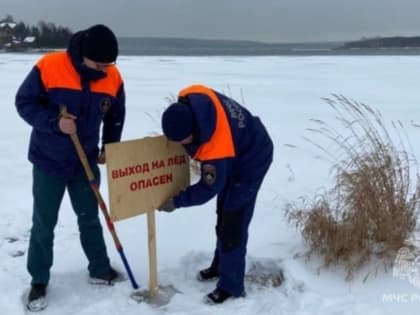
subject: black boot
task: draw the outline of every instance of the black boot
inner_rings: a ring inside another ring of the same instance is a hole
[[[196,277],[198,281],[202,281],[203,282],[215,280],[219,277],[219,273],[218,269],[219,259],[217,251],[210,266],[211,267],[206,268],[199,271]]]
[[[198,272],[197,276],[197,280],[203,282],[215,280],[219,277],[219,273],[217,269],[212,266],[208,267],[210,268],[203,269]]]
[[[213,305],[214,304],[220,304],[231,298],[238,298],[224,290],[219,288],[216,288],[215,290],[205,296],[205,303]],[[243,292],[239,297],[245,297],[247,293]]]
[[[95,277],[90,277],[89,279],[89,283],[91,284],[110,285],[110,286],[115,284],[115,282],[119,282],[124,280],[124,276],[112,268],[110,268],[112,269],[108,272],[102,275]]]
[[[47,307],[46,292],[47,285],[45,284],[33,283],[31,287],[28,297],[27,305],[26,305],[28,310],[33,312],[40,311],[46,308]]]

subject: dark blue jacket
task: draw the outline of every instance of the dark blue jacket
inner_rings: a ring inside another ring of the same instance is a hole
[[[258,117],[254,116],[245,108],[232,99],[222,94],[215,92],[222,104],[229,122],[236,154],[235,157],[201,161],[201,177],[200,181],[189,187],[174,198],[175,207],[184,207],[202,204],[208,201],[223,190],[228,190],[230,185],[234,185],[235,182],[252,181],[262,178],[271,164],[273,156],[273,143],[264,126]],[[193,93],[177,100],[190,105],[194,113],[196,122],[193,134],[193,143],[184,146],[192,158],[200,146],[209,141],[214,132],[216,125],[216,110],[211,100],[207,95],[199,93]],[[215,174],[214,182],[209,183],[205,178],[207,169],[213,169]]]
[[[102,134],[102,145],[120,140],[125,116],[125,95],[123,82],[118,70],[115,66],[111,66],[107,69],[107,73],[88,68],[82,62],[82,57],[80,53],[80,31],[72,37],[67,52],[57,52],[43,56],[32,69],[19,88],[16,97],[16,108],[21,117],[33,127],[30,140],[28,158],[33,164],[52,175],[68,177],[83,170],[70,137],[60,131],[58,126],[60,106],[65,105],[69,113],[77,116],[76,123],[78,136],[90,163],[95,163],[99,152],[100,123],[103,123]]]

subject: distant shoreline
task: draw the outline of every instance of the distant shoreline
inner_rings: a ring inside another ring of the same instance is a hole
[[[392,46],[388,47],[374,46],[378,45],[379,39],[365,40],[346,43],[342,42],[283,43],[279,44],[273,43],[274,44],[250,41],[208,40],[169,38],[126,38],[119,38],[120,56],[371,56],[394,55],[420,55],[420,45],[417,47],[396,47]],[[46,48],[28,49],[22,51],[0,51],[0,52],[19,53],[30,53],[41,54],[51,51],[62,50],[66,47],[61,49]],[[371,44],[373,40],[375,45]],[[404,43],[402,40],[398,43]],[[383,43],[385,39],[381,39]]]
[[[399,48],[383,49],[345,48],[346,42],[322,42],[300,43],[265,43],[250,41],[210,40],[162,38],[119,38],[121,55],[160,56],[307,56],[352,55],[420,55],[420,48],[410,49]]]

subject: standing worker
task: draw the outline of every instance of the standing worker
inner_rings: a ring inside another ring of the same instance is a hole
[[[193,85],[182,90],[179,94],[178,102],[171,105],[164,111],[162,118],[162,129],[168,139],[182,144],[190,156],[201,162],[201,180],[165,203],[158,210],[170,212],[180,207],[186,207],[203,204],[217,195],[217,223],[216,228],[217,242],[213,260],[209,268],[201,270],[196,277],[201,281],[207,281],[218,278],[216,289],[204,297],[208,304],[219,304],[232,297],[245,296],[244,282],[246,249],[248,237],[248,228],[253,215],[257,194],[273,159],[273,143],[260,119],[252,115],[249,111],[232,99],[203,85]]]
[[[59,209],[66,188],[78,221],[81,245],[88,260],[88,269],[91,283],[113,284],[119,275],[111,266],[108,257],[98,213],[98,204],[69,135],[77,133],[96,178],[99,179],[99,169],[96,163],[105,163],[104,144],[119,141],[121,137],[125,115],[125,95],[123,81],[115,63],[118,53],[118,42],[113,32],[105,25],[95,25],[72,35],[67,51],[48,53],[37,62],[21,85],[16,96],[16,105],[18,113],[32,128],[28,157],[33,166],[33,209],[32,224],[27,261],[27,269],[32,278],[27,304],[27,308],[32,311],[43,310],[47,305],[46,295],[53,261],[53,251],[54,229],[57,222]],[[68,113],[65,117],[60,115],[60,108],[65,105]],[[98,148],[100,133],[100,128],[102,121],[102,149]]]

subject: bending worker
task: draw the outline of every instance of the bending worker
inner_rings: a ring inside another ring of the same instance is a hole
[[[196,277],[201,281],[218,280],[216,288],[204,298],[209,305],[222,303],[229,298],[245,296],[244,282],[246,249],[248,237],[248,228],[253,215],[257,194],[273,159],[273,143],[264,126],[258,117],[252,115],[249,111],[232,99],[210,88],[200,85],[193,85],[180,91],[178,101],[167,108],[162,115],[162,129],[168,139],[182,144],[192,158],[201,162],[201,179],[173,198],[166,201],[158,210],[170,212],[180,207],[186,207],[204,204],[217,194],[217,223],[216,228],[217,242],[213,260],[209,268],[201,270]]]

